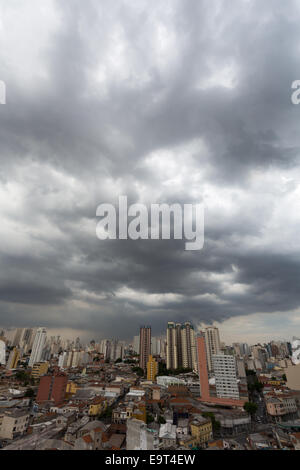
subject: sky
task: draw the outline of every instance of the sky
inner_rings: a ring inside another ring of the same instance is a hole
[[[6,84],[6,104],[0,106],[0,323],[3,327],[44,326],[51,330],[78,333],[87,338],[132,338],[143,324],[151,324],[153,335],[164,333],[167,321],[192,321],[197,328],[209,324],[217,324],[225,341],[259,341],[300,335],[300,157],[299,107],[291,103],[291,83],[300,78],[300,4],[295,0],[231,0],[230,5],[221,0],[152,0],[84,0],[61,1],[55,0],[0,0],[0,79]],[[201,251],[185,251],[184,240],[99,240],[96,236],[96,207],[102,203],[117,204],[119,195],[126,195],[130,203],[205,204],[205,243]]]

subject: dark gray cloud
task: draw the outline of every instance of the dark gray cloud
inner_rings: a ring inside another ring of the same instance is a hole
[[[234,0],[229,7],[220,1],[188,1],[146,2],[75,0],[70,3],[31,0],[28,4],[0,1],[0,33],[3,49],[0,54],[0,78],[7,83],[7,104],[0,107],[0,211],[1,215],[0,274],[0,323],[6,326],[43,324],[51,328],[73,328],[109,336],[131,337],[146,319],[159,334],[169,319],[210,322],[259,313],[282,312],[283,324],[285,314],[299,307],[299,156],[299,109],[291,104],[291,82],[299,77],[300,10],[297,2]],[[116,203],[120,194],[128,195],[130,203],[205,202],[205,246],[200,252],[185,252],[183,241],[99,241],[96,237],[96,207],[102,202]]]

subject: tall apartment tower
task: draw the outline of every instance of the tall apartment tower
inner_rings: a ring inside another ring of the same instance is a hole
[[[180,334],[180,330],[177,325],[173,322],[168,322],[167,327],[167,343],[166,347],[167,351],[167,369],[177,369],[179,366],[179,360],[178,362],[179,356],[178,351],[179,345],[181,338]],[[180,347],[181,350],[181,344]]]
[[[206,348],[207,360],[207,364],[209,372],[213,372],[213,362],[212,357],[213,355],[217,355],[221,353],[221,346],[218,328],[212,326],[210,327],[205,328],[205,340]]]
[[[11,350],[7,363],[6,367],[9,371],[10,370],[17,368],[17,365],[20,358],[20,350],[15,347]]]
[[[190,322],[186,322],[181,325],[180,323],[168,322],[167,329],[167,369],[176,369],[181,367],[197,370],[197,362],[195,338],[194,327]]]
[[[222,398],[230,398],[238,400],[239,398],[239,391],[237,379],[237,373],[236,360],[234,356],[230,355],[218,354],[220,355],[213,355],[212,359],[213,361],[213,367],[215,376],[217,397]]]
[[[182,355],[181,364],[183,368],[197,370],[196,344],[195,343],[195,334],[193,325],[189,322],[185,322],[181,327],[181,353]]]
[[[6,343],[2,340],[0,340],[0,365],[5,365],[6,361]]]
[[[134,336],[133,341],[133,349],[135,353],[139,354],[140,342],[140,337],[138,336]]]
[[[40,362],[42,357],[43,350],[46,342],[46,329],[44,328],[38,328],[34,341],[29,361],[29,367],[32,367],[36,362]]]
[[[20,347],[21,343],[21,339],[23,334],[23,328],[17,328],[15,332],[15,335],[13,341],[12,346],[16,347]]]
[[[149,326],[144,326],[140,328],[140,356],[139,365],[145,372],[147,368],[147,363],[149,359],[149,357],[151,353],[151,327]]]

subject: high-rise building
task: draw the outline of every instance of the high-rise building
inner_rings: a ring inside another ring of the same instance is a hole
[[[180,336],[178,334],[178,329],[175,323],[173,322],[168,322],[167,327],[167,346],[166,344],[167,352],[167,369],[176,369],[179,367],[178,362],[178,344]]]
[[[7,363],[7,369],[10,370],[17,368],[17,365],[20,358],[20,350],[15,347],[11,350]]]
[[[144,326],[140,328],[140,358],[139,362],[140,368],[141,368],[145,371],[146,371],[147,365],[148,360],[151,353],[151,328],[152,327],[148,326],[146,327]]]
[[[0,365],[5,365],[6,363],[6,343],[2,340],[0,340]]]
[[[210,326],[210,327],[205,328],[205,340],[206,348],[207,360],[207,364],[209,372],[213,372],[213,364],[212,357],[213,355],[217,355],[221,353],[221,346],[219,334],[219,331],[217,327]]]
[[[37,396],[36,403],[41,403],[49,401],[53,401],[56,405],[62,403],[65,397],[68,380],[67,375],[61,372],[50,375],[44,375],[40,380]]]
[[[181,327],[181,352],[182,358],[180,363],[183,368],[197,370],[197,363],[196,352],[195,337],[194,328],[190,322],[185,322]]]
[[[215,376],[217,397],[222,398],[230,398],[238,400],[239,398],[239,391],[237,379],[237,374],[236,361],[235,357],[231,355],[226,355],[221,354],[212,356],[213,366]]]
[[[138,354],[139,354],[140,341],[140,337],[138,336],[134,336],[133,341],[133,351]]]
[[[161,338],[155,337],[151,339],[151,351],[152,355],[159,356],[160,356],[161,352]]]
[[[31,328],[25,328],[23,331],[23,333],[21,339],[21,343],[20,345],[24,351],[25,352],[27,352],[30,348],[30,344],[32,343],[33,329]]]
[[[36,333],[33,345],[32,350],[29,361],[29,367],[32,367],[36,362],[40,362],[42,357],[43,351],[46,341],[46,329],[44,328],[38,328],[38,329]]]
[[[155,381],[156,376],[158,372],[158,362],[154,359],[152,355],[149,355],[149,358],[147,364],[147,380]]]
[[[167,369],[176,369],[182,367],[182,368],[197,369],[197,361],[194,328],[190,322],[186,322],[181,325],[180,323],[168,322],[167,329]]]
[[[17,346],[18,348],[21,344],[21,338],[23,334],[23,328],[18,328],[15,330],[15,334],[14,339],[12,345],[13,346]]]

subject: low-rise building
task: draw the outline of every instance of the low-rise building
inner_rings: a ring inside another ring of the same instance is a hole
[[[200,446],[206,446],[210,439],[212,439],[212,424],[211,420],[200,416],[197,417],[190,422],[190,428],[192,437],[195,438],[196,443]]]
[[[28,427],[29,423],[29,418],[30,416],[28,412],[20,410],[14,410],[6,412],[3,417],[0,429],[0,439],[6,439],[11,440],[19,436],[23,435],[26,431]]]

